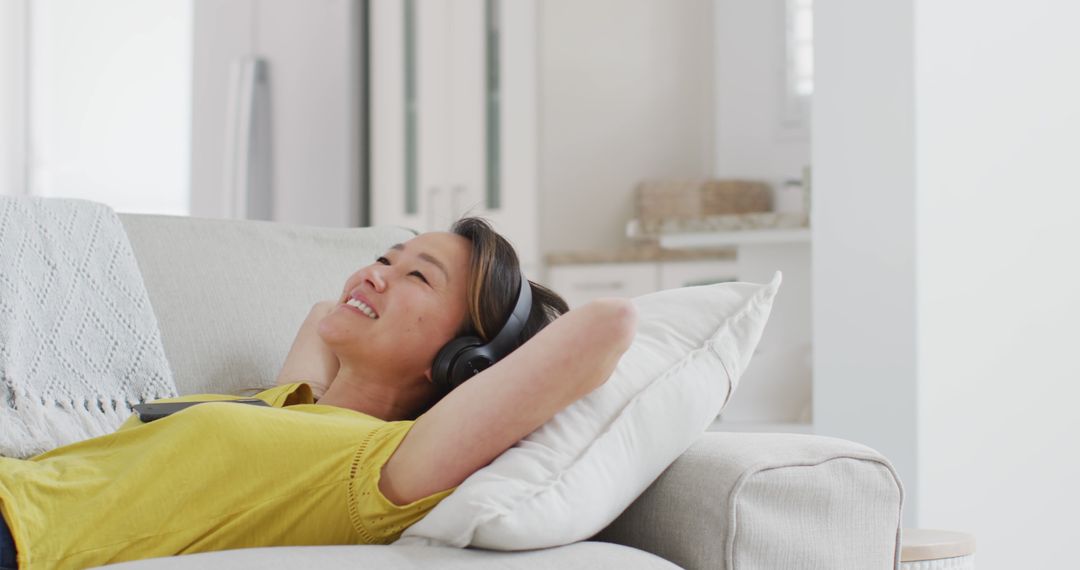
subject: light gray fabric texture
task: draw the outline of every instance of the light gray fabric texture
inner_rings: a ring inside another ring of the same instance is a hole
[[[268,222],[222,220],[153,215],[120,214],[138,263],[161,330],[162,341],[179,394],[206,393],[238,394],[239,389],[273,385],[299,327],[316,301],[339,298],[348,275],[368,264],[394,244],[414,237],[414,231],[394,226],[371,228],[319,228]]]
[[[523,570],[545,568],[564,570],[677,570],[678,566],[646,552],[618,545],[595,542],[580,542],[571,545],[539,550],[508,552],[441,547],[381,545],[256,548],[197,554],[120,563],[102,567],[111,570],[289,570],[300,568],[316,568],[320,570],[392,570],[422,569],[427,570]]]
[[[104,204],[79,199],[0,196],[0,455],[24,459],[66,445],[113,432],[131,413],[131,405],[176,395],[152,306],[124,229],[113,210]]]
[[[903,487],[891,463],[871,448],[842,439],[804,434],[737,433],[708,432],[677,460],[627,510],[594,539],[639,547],[687,568],[730,570],[761,570],[787,568],[806,570],[857,570],[899,568]]]
[[[900,516],[904,490],[888,460],[866,446],[840,439],[799,434],[710,433],[706,433],[669,467],[623,514],[594,539],[647,551],[689,570],[866,569],[899,568]],[[180,393],[233,393],[242,387],[272,384],[296,332],[314,301],[337,297],[347,276],[392,245],[415,235],[405,228],[321,229],[266,222],[214,220],[132,214],[121,216],[161,329],[162,339]],[[114,566],[128,568],[465,568],[664,568],[656,559],[594,540],[542,551],[495,553],[486,551],[396,546],[288,547],[226,551],[143,561]]]

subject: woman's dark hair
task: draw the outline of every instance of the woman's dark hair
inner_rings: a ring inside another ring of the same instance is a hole
[[[487,343],[495,337],[506,322],[517,300],[523,275],[518,257],[512,245],[492,227],[489,221],[480,217],[462,217],[452,224],[450,232],[468,239],[471,245],[469,268],[470,279],[467,288],[467,316],[455,337],[474,336]],[[555,292],[530,280],[532,306],[525,324],[517,340],[518,348],[561,315],[569,311],[567,302]],[[439,390],[429,402],[416,412],[415,419],[432,407],[448,393]]]
[[[468,317],[457,336],[472,335],[488,342],[496,335],[505,323],[517,300],[522,276],[519,259],[512,245],[493,229],[489,221],[479,217],[464,217],[454,223],[449,231],[469,240],[471,244],[470,279],[467,290]],[[565,300],[552,290],[529,280],[532,296],[532,307],[525,325],[518,339],[517,346],[521,345],[569,309]]]

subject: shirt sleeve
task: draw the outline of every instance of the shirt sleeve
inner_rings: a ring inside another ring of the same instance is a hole
[[[282,407],[300,404],[314,404],[313,393],[309,385],[304,382],[297,382],[293,383],[283,384],[259,393],[253,397],[262,399],[274,407]]]
[[[369,434],[358,450],[353,460],[349,490],[349,510],[354,527],[367,544],[388,544],[396,541],[407,528],[421,519],[444,498],[452,493],[457,487],[440,491],[405,505],[396,505],[383,495],[379,487],[382,468],[396,450],[416,421],[391,421]]]

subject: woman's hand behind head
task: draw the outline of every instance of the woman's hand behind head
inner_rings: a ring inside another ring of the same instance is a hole
[[[318,334],[318,323],[338,305],[334,300],[317,301],[300,327],[276,381],[278,385],[296,382],[305,382],[309,384],[316,399],[320,399],[333,381],[340,367],[340,363],[338,359]]]

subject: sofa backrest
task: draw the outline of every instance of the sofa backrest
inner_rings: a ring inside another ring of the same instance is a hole
[[[119,214],[138,262],[160,328],[164,347],[180,394],[205,393],[237,394],[243,388],[272,385],[302,321],[315,301],[338,298],[348,276],[395,244],[413,238],[415,231],[395,226],[363,228],[319,228],[258,221],[209,219],[141,214]]]

